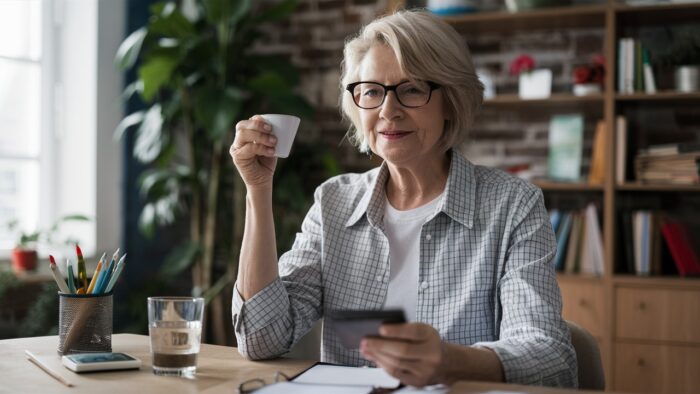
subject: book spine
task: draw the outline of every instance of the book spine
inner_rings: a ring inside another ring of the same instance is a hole
[[[644,81],[645,93],[650,94],[656,93],[657,92],[652,66],[651,68],[650,57],[649,52],[647,48],[643,48],[643,63]]]

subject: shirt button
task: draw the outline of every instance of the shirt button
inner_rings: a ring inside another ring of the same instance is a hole
[[[423,289],[427,289],[429,286],[428,282],[427,281],[423,281],[420,286],[422,290]]]
[[[376,277],[376,281],[378,282],[382,282],[383,280],[383,275],[377,275]]]
[[[431,234],[427,234],[425,238],[426,238],[426,240],[430,241],[432,238]]]

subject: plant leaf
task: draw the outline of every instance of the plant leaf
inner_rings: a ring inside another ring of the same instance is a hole
[[[170,79],[173,71],[177,65],[177,60],[174,58],[162,55],[157,55],[150,59],[138,69],[139,79],[143,81],[143,89],[142,96],[146,102],[151,102],[154,96],[163,85],[167,83]]]
[[[203,0],[204,7],[207,20],[214,24],[225,22],[230,22],[235,23],[248,13],[251,4],[250,0],[239,0],[235,1],[227,0]]]
[[[141,48],[148,31],[147,31],[146,27],[141,27],[129,35],[121,44],[118,49],[115,57],[115,61],[118,65],[120,69],[125,70],[130,68],[135,64],[141,50]]]
[[[180,38],[187,38],[195,34],[194,26],[192,24],[172,2],[173,7],[164,7],[160,14],[157,15],[152,21],[149,26],[150,32],[167,37]]]
[[[155,220],[155,206],[151,203],[147,203],[142,209],[139,218],[139,228],[141,232],[144,236],[148,238],[152,238],[154,234],[156,225]]]
[[[162,132],[163,121],[160,104],[155,104],[147,110],[137,132],[134,147],[134,156],[143,163],[149,163],[156,159],[162,148],[167,142],[167,135]]]
[[[233,88],[228,88],[222,91],[219,87],[210,86],[200,90],[196,97],[194,113],[198,123],[206,130],[209,137],[213,140],[220,138],[232,129],[234,120],[238,118],[241,109],[242,103],[241,93]]]
[[[192,241],[188,241],[178,246],[168,254],[160,270],[160,274],[167,278],[173,278],[177,276],[192,265],[196,260],[199,255],[200,249],[200,245],[197,243]]]
[[[303,97],[292,94],[286,94],[280,95],[271,98],[270,101],[272,111],[281,113],[285,113],[303,118],[308,118],[312,117],[314,113],[314,109]]]
[[[258,93],[275,96],[273,95],[283,94],[288,91],[289,91],[290,87],[287,81],[283,78],[278,73],[270,71],[265,71],[249,80],[247,85],[252,90]]]
[[[118,140],[122,138],[125,131],[131,127],[141,123],[145,116],[145,111],[137,111],[123,118],[117,126],[114,133],[114,140]]]
[[[267,22],[276,21],[284,19],[290,15],[296,8],[299,2],[295,0],[285,0],[275,5],[264,12],[260,14],[254,18],[255,23]]]

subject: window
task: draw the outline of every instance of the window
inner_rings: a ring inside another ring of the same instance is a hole
[[[117,248],[121,229],[121,145],[111,137],[123,113],[119,96],[122,86],[122,76],[114,64],[114,55],[124,35],[125,0],[96,1],[52,0],[0,0],[0,226],[16,217],[25,231],[48,227],[60,216],[77,213],[93,218],[90,224],[72,224],[64,226],[59,238],[69,236],[81,239],[81,247],[87,255]],[[0,234],[0,258],[6,258],[16,239],[1,227]],[[49,253],[61,255],[61,251],[54,248],[49,251],[39,250],[41,256]]]
[[[51,94],[50,85],[41,75],[47,59],[44,55],[46,49],[42,39],[42,19],[48,16],[41,0],[7,0],[0,3],[0,76],[0,224],[4,224],[13,219],[18,219],[22,228],[33,229],[38,225],[42,211],[40,206],[41,182],[41,143],[42,134],[47,131],[43,122],[49,120],[42,105],[42,98]],[[0,233],[0,249],[10,249],[14,241],[6,230]]]

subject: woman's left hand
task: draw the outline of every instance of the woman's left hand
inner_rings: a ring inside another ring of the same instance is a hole
[[[446,350],[436,329],[425,323],[407,323],[405,324],[385,324],[380,327],[380,337],[364,338],[361,343],[360,352],[367,359],[375,363],[385,371],[405,384],[413,386],[420,387],[432,384],[441,383],[442,368]]]

